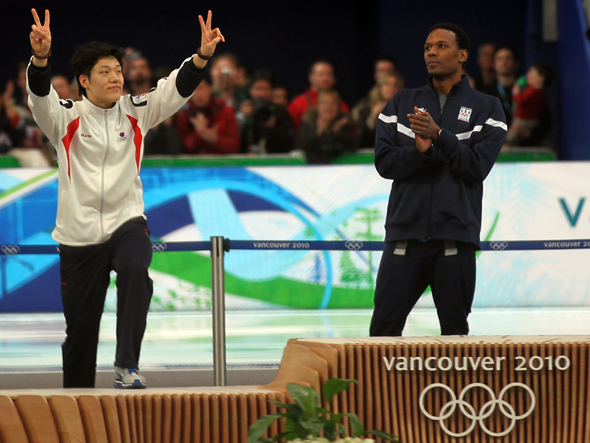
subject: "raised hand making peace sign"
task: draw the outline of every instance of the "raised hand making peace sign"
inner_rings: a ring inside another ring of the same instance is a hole
[[[51,45],[50,18],[49,10],[45,10],[45,19],[43,24],[41,24],[40,19],[35,9],[31,10],[35,22],[31,27],[30,40],[32,49],[35,57],[41,60],[47,58],[50,52]]]

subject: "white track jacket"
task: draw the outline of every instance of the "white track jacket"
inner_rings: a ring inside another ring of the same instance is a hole
[[[112,108],[105,109],[95,106],[85,96],[81,101],[61,100],[50,84],[50,69],[37,67],[30,63],[27,72],[28,103],[36,122],[56,149],[59,167],[57,219],[52,236],[57,243],[73,246],[81,246],[102,243],[109,239],[117,228],[132,218],[144,217],[143,188],[139,173],[144,149],[143,141],[146,132],[176,112],[186,103],[200,81],[203,71],[196,68],[189,58],[166,79],[161,79],[151,92],[137,96],[124,95]]]

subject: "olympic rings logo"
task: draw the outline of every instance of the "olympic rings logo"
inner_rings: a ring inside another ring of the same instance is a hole
[[[167,244],[165,243],[152,243],[152,251],[155,252],[162,252],[166,250],[167,248]]]
[[[424,415],[432,420],[439,422],[441,427],[445,433],[452,437],[459,438],[463,437],[471,433],[478,422],[485,433],[493,437],[502,437],[510,433],[513,429],[517,420],[521,420],[529,416],[533,411],[536,406],[536,398],[531,388],[523,383],[517,382],[513,382],[503,388],[500,393],[497,399],[493,390],[487,385],[480,383],[472,383],[463,388],[457,400],[455,392],[447,385],[440,383],[433,383],[423,390],[419,399],[419,406],[421,411]],[[530,396],[531,402],[529,409],[523,414],[517,415],[513,406],[503,398],[509,389],[519,387],[526,390]],[[441,409],[438,416],[433,415],[428,412],[424,405],[424,400],[427,393],[434,388],[441,388],[447,391],[451,398]],[[444,421],[450,417],[456,411],[457,405],[466,418],[473,420],[468,429],[460,433],[452,432],[446,425]],[[501,432],[493,432],[485,425],[484,420],[492,415],[497,405],[504,416],[511,420],[509,427],[505,430]],[[490,395],[490,400],[483,404],[478,414],[473,406],[464,399],[467,392],[475,388],[482,388]]]
[[[505,250],[508,246],[508,242],[497,242],[494,241],[490,242],[490,247],[495,250]]]
[[[356,251],[360,250],[363,246],[363,244],[362,242],[354,241],[347,241],[345,242],[345,246],[348,250],[352,250]]]
[[[20,251],[20,247],[16,245],[2,245],[1,248],[0,248],[3,253],[7,255],[11,255],[18,254]]]

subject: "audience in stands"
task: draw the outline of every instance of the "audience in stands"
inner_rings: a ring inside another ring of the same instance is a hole
[[[323,90],[318,93],[317,100],[317,106],[313,106],[308,109],[303,117],[299,132],[296,141],[296,148],[304,152],[308,163],[315,164],[322,164],[329,163],[341,154],[355,150],[356,146],[352,120],[347,112],[342,111],[340,95],[334,90]]]
[[[55,164],[52,147],[50,150],[48,141],[34,120],[32,115],[28,106],[28,95],[26,89],[26,71],[28,64],[27,62],[21,62],[18,66],[16,84],[17,88],[11,87],[6,90],[2,101],[9,102],[18,117],[13,116],[13,127],[18,128],[22,133],[22,137],[19,144],[12,149],[9,154],[17,158],[21,165],[27,167],[49,167]]]
[[[67,78],[63,75],[58,74],[52,76],[51,80],[51,84],[57,93],[60,99],[66,100],[67,99],[73,99],[72,94],[70,83]]]
[[[544,140],[551,126],[551,122],[547,99],[544,88],[552,83],[554,75],[552,69],[545,65],[539,63],[531,66],[524,77],[513,85],[512,95],[515,106],[513,120],[507,135],[507,145],[514,147],[540,146],[544,144]]]
[[[513,110],[512,89],[518,77],[518,56],[515,49],[508,46],[498,46],[494,54],[494,70],[496,74],[496,79],[491,82],[489,86],[481,92],[498,97],[504,110],[508,126],[511,124],[513,116]]]
[[[477,54],[477,63],[480,71],[475,75],[473,87],[477,90],[485,93],[485,90],[490,87],[493,82],[496,78],[496,73],[494,67],[494,54],[496,50],[496,44],[487,41],[479,46]]]
[[[6,85],[4,90],[0,96],[0,154],[6,154],[13,148],[21,146],[24,135],[24,127],[21,123],[21,120],[14,106],[13,99],[14,83],[11,79]]]
[[[151,68],[148,60],[140,51],[134,51],[127,55],[124,63],[127,65],[125,69],[125,85],[130,94],[135,96],[147,93],[151,90],[154,85],[154,81]]]
[[[148,132],[145,138],[145,155],[220,154],[246,153],[260,155],[274,153],[287,153],[296,148],[304,151],[309,162],[324,163],[357,147],[369,148],[374,146],[376,122],[383,107],[404,86],[395,59],[388,55],[378,56],[374,63],[374,85],[366,95],[356,102],[352,112],[336,91],[336,78],[333,65],[325,59],[318,59],[308,69],[309,88],[292,100],[286,87],[275,85],[273,73],[267,68],[258,68],[252,76],[248,68],[234,53],[221,53],[212,58],[209,70],[210,79],[203,81],[185,108]],[[475,89],[498,97],[503,107],[509,127],[507,146],[547,146],[546,136],[552,124],[544,88],[553,80],[553,71],[545,65],[537,64],[530,68],[523,83],[518,83],[518,55],[512,47],[486,42],[479,45],[477,61],[479,72],[470,80]],[[0,154],[10,151],[27,166],[49,166],[54,164],[52,150],[30,114],[25,86],[26,62],[21,62],[16,82],[9,82],[0,98]],[[136,48],[127,48],[123,69],[126,91],[134,95],[148,93],[156,84],[157,79],[168,75],[170,69],[164,66],[152,71],[148,59]],[[61,99],[79,100],[76,79],[70,83],[65,75],[53,75],[51,84]]]
[[[377,78],[376,84],[370,91],[366,100],[362,100],[352,109],[352,117],[356,126],[358,137],[358,145],[360,148],[375,147],[376,124],[378,117],[384,107],[393,97],[399,90],[403,89],[403,78],[398,74],[385,74]]]
[[[240,136],[234,109],[226,105],[224,101],[213,94],[212,81],[210,76],[206,74],[185,107],[175,115],[175,124],[182,142],[184,154],[234,154],[239,152],[240,146]]]
[[[290,97],[289,93],[285,87],[278,85],[273,88],[272,97],[272,102],[277,105],[286,108],[288,107],[290,101]]]
[[[212,81],[212,89],[216,97],[224,101],[226,105],[238,110],[242,101],[248,97],[249,91],[249,81],[247,69],[240,61],[238,57],[232,53],[223,53],[215,56],[211,61],[210,74]]]
[[[294,143],[293,124],[291,117],[285,108],[272,102],[273,90],[272,81],[266,76],[262,75],[253,79],[250,91],[250,98],[243,101],[240,112],[243,122],[241,132],[241,152],[254,154],[277,153],[285,153],[291,151]]]
[[[328,60],[318,60],[310,66],[308,73],[308,79],[310,86],[305,92],[294,98],[288,106],[288,110],[293,120],[296,134],[301,124],[303,116],[310,107],[317,105],[319,92],[333,89],[336,84],[336,78],[333,66]],[[349,112],[349,107],[344,101],[340,100],[340,109],[344,112]]]

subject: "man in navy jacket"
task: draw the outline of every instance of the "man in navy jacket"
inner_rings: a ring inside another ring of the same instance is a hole
[[[386,105],[378,119],[375,154],[376,169],[382,177],[393,180],[387,211],[385,249],[377,276],[374,311],[370,329],[371,336],[401,336],[407,316],[427,286],[431,287],[443,335],[468,334],[469,329],[467,319],[471,309],[475,287],[475,253],[479,245],[484,180],[490,171],[505,141],[507,128],[504,114],[498,99],[481,93],[471,88],[467,78],[462,75],[462,68],[467,59],[470,45],[468,36],[458,25],[443,22],[432,27],[424,47],[424,57],[430,78],[427,85],[421,88],[402,90]]]

